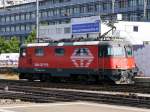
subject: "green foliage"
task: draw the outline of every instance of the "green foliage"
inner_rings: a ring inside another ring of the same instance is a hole
[[[0,53],[18,53],[19,52],[20,42],[18,38],[16,37],[12,37],[11,39],[7,40],[6,41],[4,37],[0,37]],[[34,43],[36,39],[36,33],[34,29],[29,35],[25,41],[26,45],[28,43]]]
[[[0,37],[0,53],[15,53],[19,52],[19,40],[15,37],[13,37],[9,40],[5,40],[4,38]]]
[[[15,53],[19,52],[19,44],[20,44],[19,40],[15,37],[13,37],[13,39],[12,37],[10,41],[9,39],[8,46],[9,52],[11,52]]]
[[[25,41],[26,45],[28,43],[34,43],[36,39],[36,31],[34,29],[29,35]]]
[[[12,37],[11,39],[7,40],[6,41],[4,37],[0,37],[0,53],[18,53],[19,52],[20,42],[18,38],[16,37]],[[34,29],[29,35],[25,41],[26,45],[27,43],[31,43],[35,42],[36,38],[36,33]]]
[[[0,53],[4,53],[5,52],[4,47],[5,49],[5,41],[1,36],[0,38]]]

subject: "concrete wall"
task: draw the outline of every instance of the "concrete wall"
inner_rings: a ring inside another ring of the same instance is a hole
[[[115,23],[115,25],[117,29],[120,33],[121,38],[122,37],[125,37],[126,38],[132,42],[132,44],[136,45],[140,45],[143,44],[143,41],[150,41],[150,29],[149,31],[150,27],[150,22],[129,22],[121,21],[117,23]],[[138,28],[138,31],[134,31],[135,26],[136,27]]]

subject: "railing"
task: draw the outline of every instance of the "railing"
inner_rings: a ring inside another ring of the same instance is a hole
[[[26,35],[30,33],[32,31],[30,30],[26,31],[22,31],[10,32],[0,32],[0,36],[5,36],[10,35],[8,36],[19,35]]]
[[[96,14],[102,14],[100,15],[106,14],[106,15],[113,12],[112,11],[111,9],[110,9],[106,9],[108,10],[99,10],[99,12],[84,13],[72,14],[66,17],[67,16],[57,15],[59,16],[54,16],[40,17],[41,21],[48,20],[62,19],[74,17],[87,16],[93,15]],[[87,3],[96,2],[103,1],[101,0],[72,0],[71,2],[61,3],[57,3],[53,5],[51,4],[47,4],[43,6],[40,6],[40,10],[52,8],[61,7],[69,6],[74,5]],[[10,11],[6,11],[0,12],[0,16],[7,15],[15,13],[20,13],[35,12],[35,7],[30,7],[32,8],[27,8],[12,10],[10,8]],[[144,8],[143,4],[138,6],[131,7],[121,8],[115,7],[115,13],[119,13],[118,12],[122,13],[129,12],[133,12],[141,10],[145,9]],[[35,22],[35,18],[33,18],[29,20],[20,20],[16,21],[0,22],[1,27],[3,25],[10,25],[24,23],[33,23]],[[149,6],[148,4],[147,9],[150,9],[150,5]],[[109,1],[111,0],[106,0]],[[95,14],[90,14],[93,13]],[[139,13],[141,13],[140,11]]]
[[[71,0],[73,1],[63,3],[49,4],[44,5],[39,7],[40,10],[48,9],[52,8],[63,7],[75,5],[79,5],[87,3],[98,2],[102,1],[103,2],[109,2],[112,0]],[[30,12],[34,12],[36,9],[36,7],[32,7],[28,8],[29,7],[26,8],[12,9],[8,7],[8,10],[5,10],[1,9],[0,14],[1,16],[4,15],[15,13],[21,13]],[[126,7],[127,11],[129,9],[130,12],[133,8],[133,10],[139,7],[141,7],[141,6],[132,6],[134,7],[129,8],[131,7]],[[115,7],[115,10],[120,10],[120,8],[119,7]],[[143,7],[145,6],[142,6],[142,8]]]

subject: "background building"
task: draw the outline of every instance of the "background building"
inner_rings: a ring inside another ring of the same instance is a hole
[[[34,0],[0,0],[0,7],[2,7],[14,5],[27,3],[32,1],[36,1]]]
[[[45,25],[49,25],[60,24],[70,23],[71,18],[80,17],[90,16],[97,15],[101,15],[102,19],[115,19],[117,14],[119,13],[123,15],[123,20],[128,21],[150,21],[150,0],[147,0],[147,4],[143,5],[145,0],[115,0],[115,4],[112,3],[113,0],[39,0],[40,2],[40,15],[39,13],[40,19],[40,23]],[[34,29],[35,29],[36,19],[36,5],[35,1],[30,1],[32,2],[15,5],[8,6],[5,8],[0,8],[0,36],[5,36],[7,40],[8,39],[13,36],[17,36],[18,37],[22,40]]]

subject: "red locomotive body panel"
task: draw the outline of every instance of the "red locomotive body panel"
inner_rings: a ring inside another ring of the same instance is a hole
[[[35,53],[35,48],[37,47],[31,47],[26,49],[26,53],[27,53],[25,57],[20,57],[19,67],[30,68],[59,68],[63,69],[74,68],[85,68],[94,69],[98,69],[98,47],[96,46],[85,46],[84,47],[86,50],[87,48],[90,53],[89,58],[88,55],[86,56],[81,57],[80,55],[78,59],[78,56],[73,56],[75,50],[80,48],[84,46],[75,46],[77,47],[70,46],[66,46],[62,47],[55,46],[53,47],[43,47],[44,51],[44,55],[42,56],[36,56]],[[55,54],[55,49],[58,49],[56,48],[61,48],[65,50],[65,51],[64,55],[59,55]],[[87,65],[85,64],[90,63]],[[90,61],[90,62],[87,61],[91,60]]]
[[[135,68],[135,64],[133,56],[132,58],[118,57],[110,57],[112,58],[109,57],[107,58],[99,58],[99,68],[104,69],[130,69]]]

